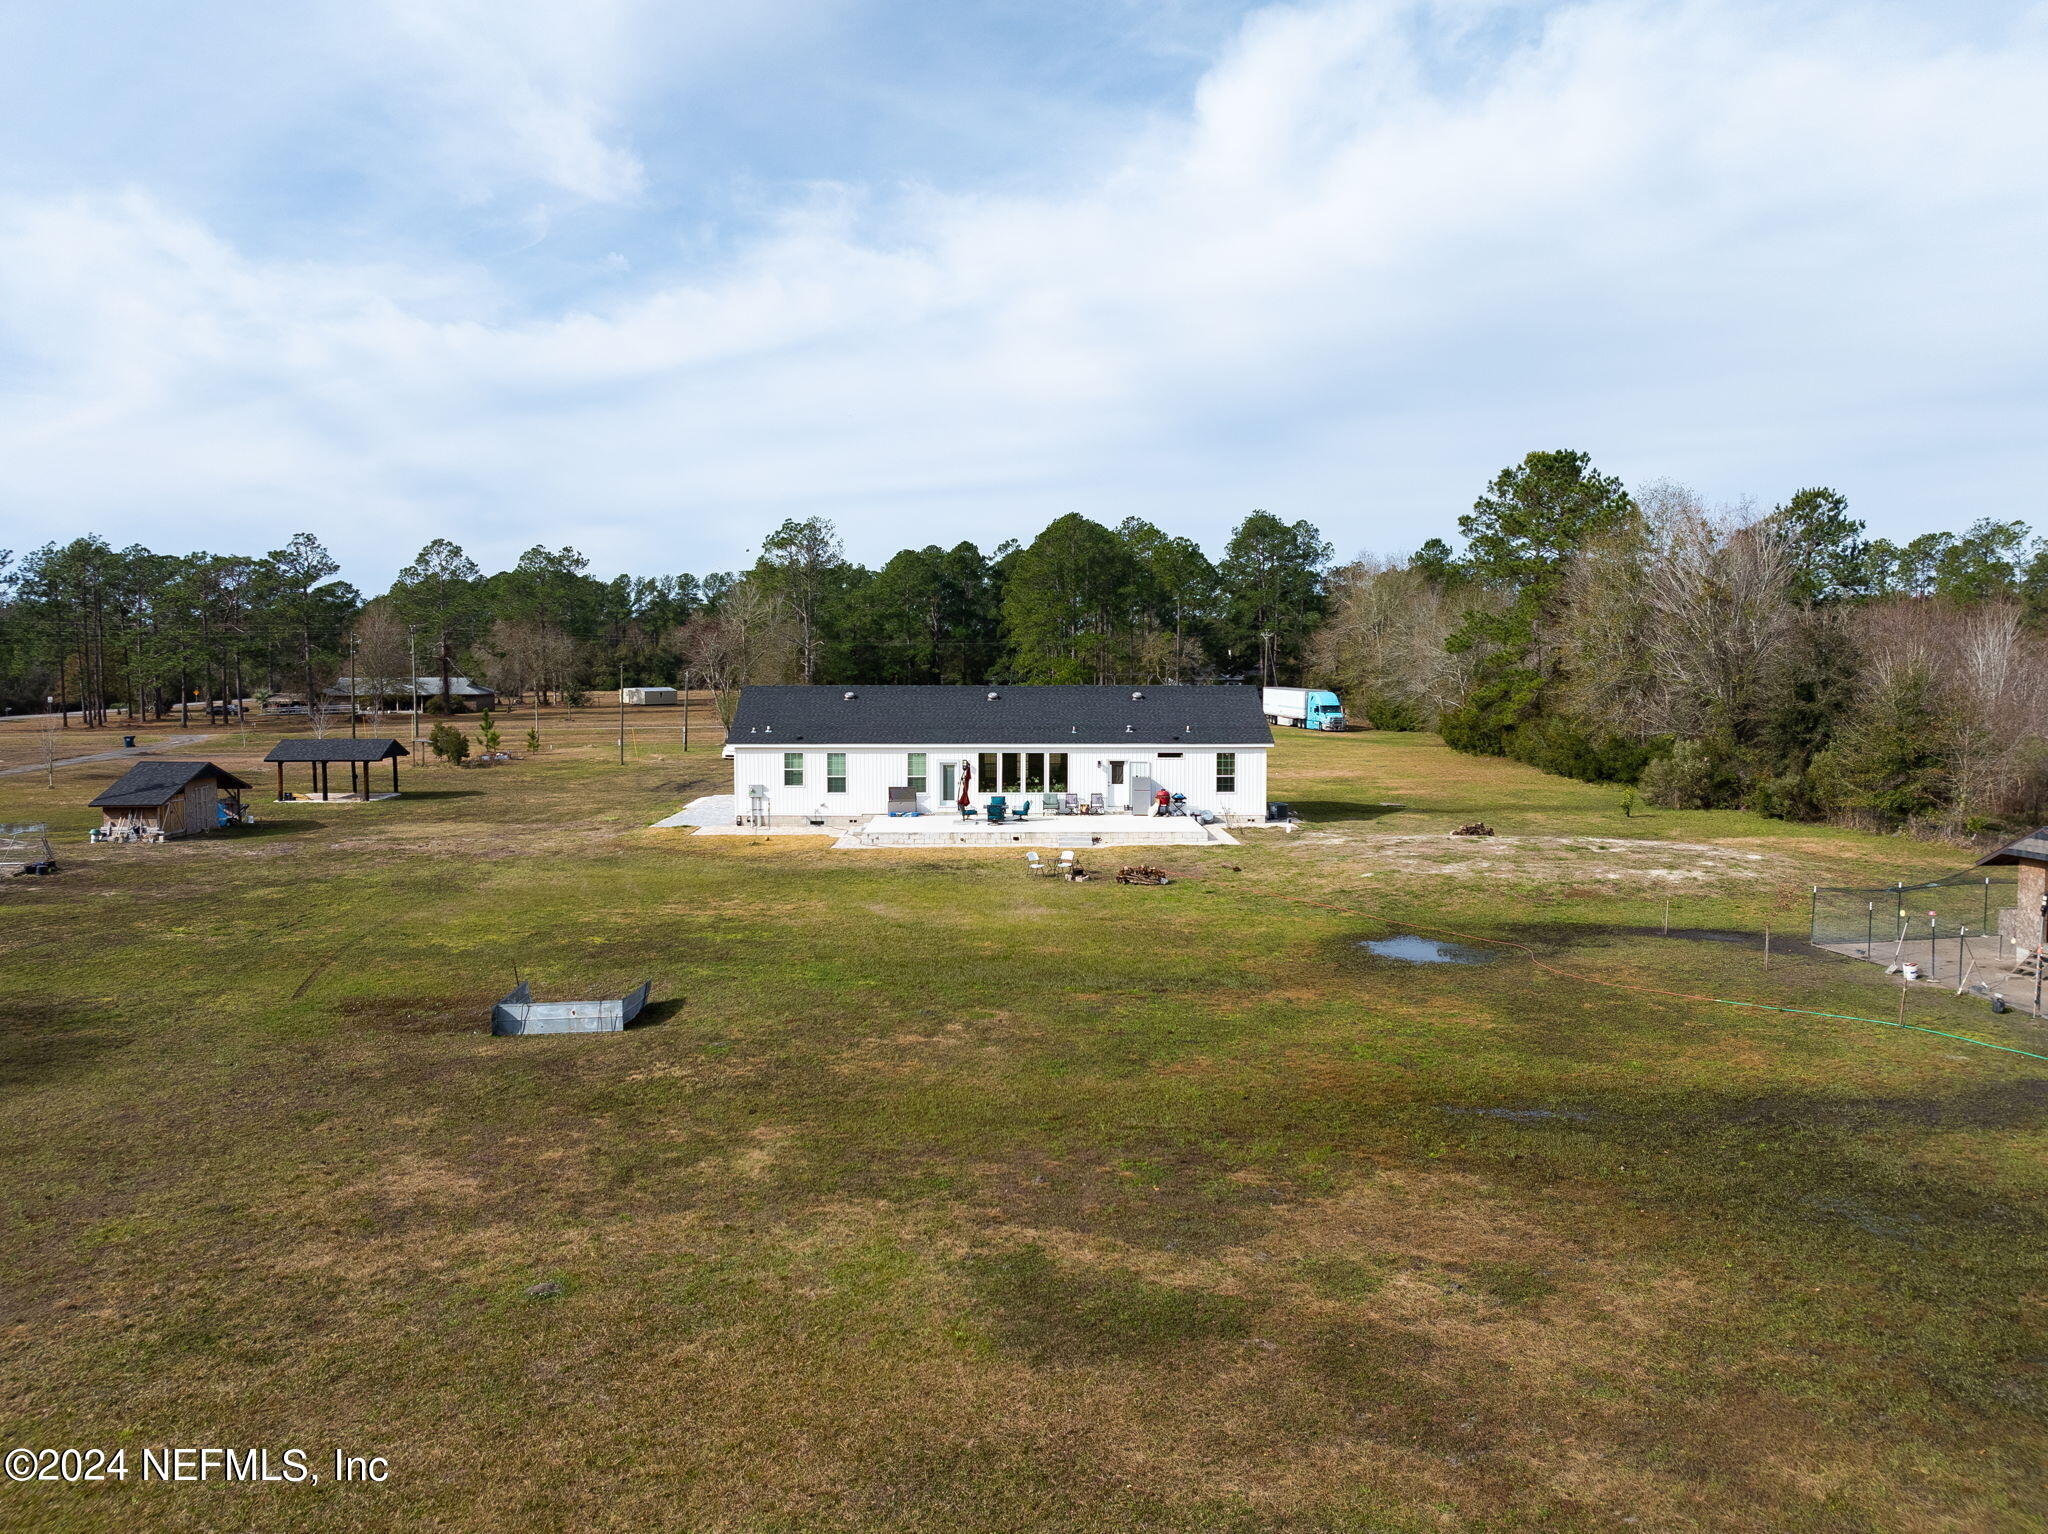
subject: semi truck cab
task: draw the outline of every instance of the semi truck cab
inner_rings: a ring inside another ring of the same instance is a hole
[[[1263,691],[1264,712],[1272,723],[1314,730],[1339,731],[1345,728],[1345,718],[1340,698],[1332,691],[1294,688],[1266,687]]]

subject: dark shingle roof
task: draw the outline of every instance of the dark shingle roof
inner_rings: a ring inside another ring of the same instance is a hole
[[[2041,862],[2048,863],[2048,826],[2038,829],[1979,860],[1976,866],[1991,866]]]
[[[409,750],[393,738],[371,737],[371,738],[295,739],[280,741],[263,760],[273,763],[323,762],[358,762],[379,761],[389,757],[410,755]]]
[[[89,803],[93,807],[126,807],[159,806],[166,803],[197,778],[211,777],[224,787],[248,790],[252,785],[209,762],[151,759],[137,762],[118,780]]]
[[[752,686],[745,688],[727,738],[730,745],[769,745],[783,741],[825,744],[986,746],[1044,744],[1068,741],[1093,745],[1259,745],[1272,743],[1258,688],[1243,686],[990,686]]]

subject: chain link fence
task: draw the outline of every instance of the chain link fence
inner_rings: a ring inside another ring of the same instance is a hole
[[[1859,952],[1866,957],[1913,956],[1913,950],[1928,944],[1999,934],[2001,914],[2016,907],[2016,869],[2002,867],[1988,870],[1973,870],[1926,883],[1867,887],[1817,887],[1813,890],[1810,941],[1815,945]]]

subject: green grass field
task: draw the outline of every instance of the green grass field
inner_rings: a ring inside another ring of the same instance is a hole
[[[2048,1063],[1893,1029],[1655,997],[1622,984],[1891,1018],[1898,992],[1875,965],[1659,933],[1663,925],[1803,936],[1809,885],[1919,878],[1965,860],[1940,848],[1723,812],[1622,817],[1617,793],[1449,753],[1430,736],[1285,737],[1273,786],[1310,818],[1301,837],[1249,832],[1243,847],[1144,849],[1185,878],[1163,890],[1031,880],[1012,854],[827,851],[822,841],[691,838],[647,823],[729,780],[713,746],[609,762],[595,742],[491,771],[416,770],[396,803],[271,806],[253,833],[161,848],[86,848],[84,803],[117,765],[0,779],[0,820],[54,819],[63,874],[0,884],[0,1087],[6,1106],[4,1447],[218,1446],[386,1456],[384,1485],[0,1485],[0,1527],[44,1530],[1349,1531],[1492,1530],[2025,1531],[2048,1520],[2048,1293],[2042,1284]],[[486,1010],[519,975],[546,997],[615,993],[652,976],[648,1024],[616,1037],[492,1040]],[[1546,965],[1409,966],[1359,948],[1408,922],[1529,944]],[[1970,1001],[1915,992],[1909,1020],[2048,1055],[2048,1032]],[[262,754],[227,737],[190,752],[239,766]],[[1504,835],[1478,848],[1441,833],[1478,817]]]

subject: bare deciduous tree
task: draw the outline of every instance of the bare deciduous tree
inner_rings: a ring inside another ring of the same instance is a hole
[[[737,583],[724,597],[716,614],[696,617],[676,630],[671,642],[686,658],[691,671],[702,678],[713,691],[722,721],[730,724],[739,688],[752,683],[793,680],[802,670],[803,635],[782,602],[763,592],[750,578]]]
[[[1330,575],[1328,617],[1309,643],[1307,673],[1353,700],[1353,709],[1392,727],[1428,728],[1469,689],[1483,650],[1476,648],[1450,653],[1444,643],[1469,610],[1497,600],[1483,589],[1451,592],[1402,560],[1363,556]]]

